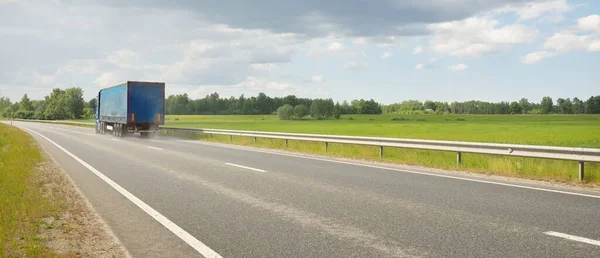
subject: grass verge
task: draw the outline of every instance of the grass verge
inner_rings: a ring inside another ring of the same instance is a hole
[[[329,144],[326,152],[324,143],[289,140],[286,148],[284,140],[274,139],[258,138],[255,144],[253,138],[234,136],[230,139],[228,135],[218,135],[198,134],[192,135],[185,133],[180,136],[211,142],[215,142],[283,150],[338,157],[398,164],[413,165],[434,168],[465,171],[478,173],[547,181],[553,182],[574,183],[584,186],[597,186],[600,181],[600,163],[586,163],[584,182],[578,182],[578,162],[542,159],[462,153],[462,162],[459,166],[456,162],[456,153],[450,152],[392,148],[384,148],[384,158],[379,158],[379,148],[375,146],[367,146],[340,144]]]
[[[0,123],[0,257],[128,257],[127,252],[119,241],[112,234],[110,230],[76,188],[67,176],[45,152],[40,151],[39,146],[28,134],[14,127]]]
[[[59,205],[44,196],[43,188],[40,187],[40,181],[36,171],[37,165],[44,160],[34,141],[30,136],[14,127],[0,124],[0,255],[7,257],[22,257],[53,256],[53,253],[45,248],[43,239],[39,237],[41,225],[44,223],[43,218],[54,217],[59,210]]]

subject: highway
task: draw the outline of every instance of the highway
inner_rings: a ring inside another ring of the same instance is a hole
[[[423,169],[409,169],[392,166],[325,158],[243,147],[164,138],[142,139],[137,136],[122,138],[95,134],[93,129],[46,124],[13,122],[36,139],[65,171],[120,240],[134,257],[545,257],[600,257],[600,194],[511,180],[505,180],[451,173],[436,173]]]

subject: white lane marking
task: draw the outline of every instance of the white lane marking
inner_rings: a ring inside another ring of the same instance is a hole
[[[549,231],[543,233],[548,235],[564,238],[570,240],[581,242],[593,245],[600,246],[600,241],[572,235],[561,233],[559,232]]]
[[[111,138],[111,140],[115,141],[119,141],[118,140],[117,138]]]
[[[37,132],[27,128],[24,128],[27,130],[38,135],[48,141],[81,164],[105,182],[116,190],[165,227],[184,241],[202,255],[206,257],[223,257],[198,240],[193,236],[148,205],[112,180],[90,165],[55,142],[43,135]]]
[[[236,167],[246,169],[255,171],[260,172],[268,172],[265,170],[259,169],[245,166],[231,163],[224,163],[227,165]]]
[[[162,151],[163,149],[151,146],[146,146],[151,149],[158,150]]]
[[[177,141],[189,143],[220,147],[225,148],[264,153],[285,156],[308,159],[328,162],[351,165],[386,170],[402,172],[429,176],[445,178],[468,181],[482,183],[505,186],[540,191],[564,194],[585,197],[600,199],[599,195],[586,194],[559,190],[548,189],[529,186],[498,182],[467,178],[455,176],[436,174],[414,171],[393,168],[374,165],[363,164],[343,161],[337,160],[320,158],[298,155],[290,154],[259,150],[249,149],[227,146],[216,144],[212,144],[187,140],[177,140]]]

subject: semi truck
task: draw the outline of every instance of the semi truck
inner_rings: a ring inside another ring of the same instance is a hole
[[[110,133],[117,137],[123,137],[129,134],[138,133],[144,138],[153,137],[159,129],[159,125],[164,125],[165,115],[165,83],[159,82],[127,81],[127,82],[99,90],[97,98],[96,121],[96,133],[101,134]]]

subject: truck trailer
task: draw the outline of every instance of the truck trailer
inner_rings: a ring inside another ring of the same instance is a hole
[[[153,137],[159,129],[159,125],[164,125],[165,115],[165,83],[157,82],[127,81],[127,82],[100,90],[97,97],[96,122],[96,133],[101,134],[110,133],[118,137],[123,137],[131,133],[140,133],[141,137]]]

